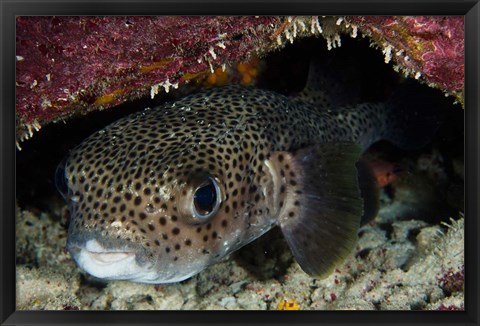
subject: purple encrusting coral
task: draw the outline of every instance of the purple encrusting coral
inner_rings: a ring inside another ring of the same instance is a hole
[[[464,281],[465,277],[464,272],[464,266],[462,266],[461,270],[454,272],[453,269],[449,269],[448,272],[441,277],[439,279],[439,283],[444,292],[449,295],[452,293],[462,291],[464,290]]]
[[[370,36],[383,50],[387,59],[392,58],[406,74],[420,77],[432,85],[455,95],[458,101],[463,102],[464,46],[462,17],[381,17],[365,16],[329,17],[224,16],[126,17],[16,17],[16,93],[17,141],[31,138],[32,132],[53,121],[58,121],[74,115],[112,106],[151,94],[153,97],[162,87],[166,91],[181,84],[209,74],[216,67],[249,60],[253,55],[262,55],[281,47],[299,37],[323,34],[329,43],[332,39],[340,44],[339,33],[349,33],[356,36],[357,31]]]
[[[246,60],[264,44],[270,42],[269,35],[282,18],[276,17],[137,17],[18,17],[16,23],[17,31],[16,54],[16,106],[19,137],[29,124],[37,129],[45,123],[69,116],[74,111],[86,112],[102,107],[108,107],[146,95],[152,86],[162,83],[165,89],[193,79],[208,69],[210,65],[217,66],[222,63]]]
[[[435,310],[444,311],[461,311],[465,310],[463,306],[458,307],[453,305],[447,306],[446,306],[442,304]]]
[[[391,16],[349,16],[347,21],[357,24],[361,31],[371,36],[376,43],[383,48],[387,61],[391,59],[408,72],[414,75],[418,73],[417,78],[421,75],[429,83],[439,88],[455,94],[461,102],[464,85],[464,18],[460,16],[445,17],[441,16],[407,16],[403,17]]]

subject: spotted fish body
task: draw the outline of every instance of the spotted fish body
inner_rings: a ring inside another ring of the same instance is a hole
[[[62,179],[66,186],[64,193],[70,204],[71,220],[68,232],[68,249],[80,267],[96,277],[106,279],[122,279],[147,283],[168,283],[181,281],[198,273],[223,257],[257,238],[276,225],[280,226],[295,257],[304,270],[313,275],[325,275],[353,249],[364,206],[355,166],[361,152],[378,139],[399,134],[390,112],[384,104],[366,104],[329,111],[269,91],[239,86],[228,86],[210,90],[128,116],[93,134],[73,150],[57,170],[57,179]],[[200,202],[211,214],[197,214],[197,201],[203,195],[207,204]]]

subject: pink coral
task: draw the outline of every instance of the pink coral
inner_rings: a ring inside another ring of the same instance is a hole
[[[369,34],[376,43],[386,52],[390,52],[394,61],[413,75],[420,73],[427,82],[439,88],[455,94],[459,101],[463,102],[464,74],[464,18],[459,16],[349,16],[346,21],[357,25],[363,32]]]
[[[321,30],[317,17],[294,18],[266,16],[233,16],[117,17],[21,17],[16,18],[16,91],[17,139],[22,140],[31,136],[32,128],[37,129],[50,122],[64,119],[78,113],[84,114],[99,108],[106,108],[134,99],[174,87],[205,75],[215,68],[224,64],[248,61],[253,55],[262,54],[282,46],[287,41],[292,42],[295,35],[293,26],[313,32],[298,33],[296,37],[311,35]],[[358,27],[361,32],[368,34],[382,47],[387,44],[400,54],[392,56],[400,66],[410,72],[419,73],[431,84],[455,95],[462,103],[464,67],[463,17],[443,17],[417,16],[413,17],[349,16],[344,20]],[[343,27],[332,24],[330,34],[345,31]],[[298,19],[304,19],[300,25],[295,25]],[[304,25],[312,23],[311,29]]]
[[[245,61],[263,44],[271,44],[269,36],[280,21],[278,17],[167,17],[136,17],[18,17],[16,21],[17,33],[16,52],[17,56],[16,73],[17,95],[16,104],[18,137],[25,129],[25,125],[36,123],[40,125],[69,116],[76,110],[86,112],[102,107],[109,107],[148,94],[154,85],[163,83],[165,88],[186,82],[210,70],[210,66],[215,67],[227,62]]]

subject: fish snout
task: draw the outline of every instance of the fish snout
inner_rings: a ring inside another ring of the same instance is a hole
[[[132,280],[142,275],[146,278],[157,275],[149,275],[152,264],[142,259],[142,254],[137,250],[128,246],[118,247],[109,247],[92,238],[82,243],[68,241],[67,245],[67,249],[77,263],[82,269],[95,277],[108,280]]]

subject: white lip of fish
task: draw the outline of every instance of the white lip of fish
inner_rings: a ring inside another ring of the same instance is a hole
[[[73,257],[76,262],[81,269],[95,277],[105,280],[127,280],[137,282],[154,284],[163,283],[177,283],[193,276],[199,272],[194,268],[190,271],[184,274],[168,271],[156,270],[152,263],[147,263],[143,265],[138,264],[136,258],[136,252],[132,249],[126,248],[110,249],[103,247],[96,239],[90,239],[83,246],[75,245],[71,246],[76,250],[70,250]],[[167,270],[171,270],[173,266],[165,266]]]
[[[143,266],[139,266],[136,261],[136,253],[132,251],[128,251],[119,249],[115,250],[105,249],[99,242],[93,239],[86,242],[85,246],[81,248],[75,258],[78,264],[81,268],[95,277],[113,280],[131,280],[143,275],[143,278],[152,278],[157,274],[150,271],[151,264],[147,264]]]
[[[100,265],[108,265],[118,263],[124,260],[130,258],[130,256],[135,255],[134,253],[126,252],[95,252],[89,251],[85,248],[85,255],[89,255],[91,260]]]

